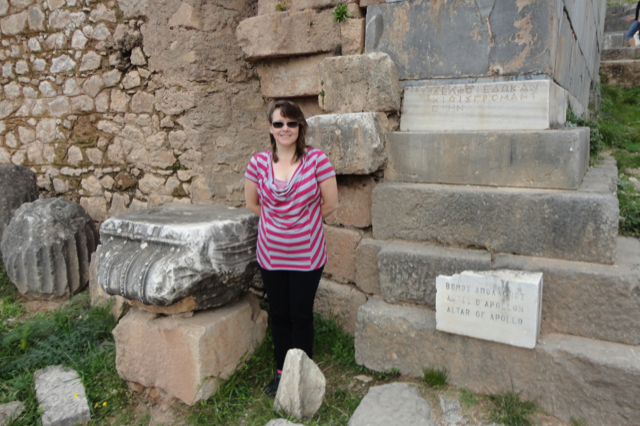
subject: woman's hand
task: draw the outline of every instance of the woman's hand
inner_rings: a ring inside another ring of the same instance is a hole
[[[335,211],[338,207],[338,198],[337,181],[335,176],[330,178],[323,181],[320,185],[321,196],[323,201],[321,207],[321,211],[323,219],[325,219]]]
[[[245,178],[245,195],[246,207],[257,216],[260,216],[261,211],[261,207],[258,195],[258,185],[250,179]]]

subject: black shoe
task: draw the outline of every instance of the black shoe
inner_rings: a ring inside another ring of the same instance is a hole
[[[280,374],[276,374],[272,380],[263,388],[263,393],[268,396],[271,397],[275,397],[278,389],[281,376]]]

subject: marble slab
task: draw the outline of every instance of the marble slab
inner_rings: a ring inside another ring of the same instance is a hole
[[[534,348],[540,331],[542,304],[543,274],[508,270],[478,272],[468,271],[450,276],[437,276],[436,281],[436,330],[532,349]]]
[[[566,119],[567,98],[566,91],[550,80],[512,82],[432,85],[417,87],[406,87],[404,94],[400,130],[417,132],[434,131],[472,131],[495,130],[543,130],[564,126]]]

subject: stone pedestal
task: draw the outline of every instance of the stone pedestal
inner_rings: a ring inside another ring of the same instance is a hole
[[[258,268],[256,258],[256,248],[258,217],[245,209],[237,209],[224,206],[189,205],[170,205],[115,216],[104,222],[100,229],[103,247],[98,260],[98,282],[108,294],[121,296],[134,301],[137,307],[153,306],[171,308],[162,312],[174,314],[224,305],[247,289]]]
[[[267,328],[267,313],[261,310],[254,295],[246,293],[242,298],[223,307],[197,312],[187,319],[181,316],[159,316],[133,307],[118,324],[113,332],[116,344],[116,369],[122,379],[150,388],[159,388],[189,405],[207,398],[217,391],[220,379],[226,379],[237,369],[238,365],[250,356],[263,339]]]

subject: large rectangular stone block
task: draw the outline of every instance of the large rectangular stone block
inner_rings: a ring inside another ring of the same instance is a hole
[[[332,225],[350,226],[360,228],[366,228],[371,226],[371,195],[376,183],[375,179],[369,176],[338,176],[337,180],[338,186],[338,193],[339,207],[334,213],[325,219],[325,223]]]
[[[380,242],[381,248],[377,256],[378,262],[380,286],[382,297],[387,303],[408,303],[426,305],[434,309],[436,305],[436,277],[442,275],[451,275],[458,274],[466,270],[481,271],[491,270],[491,254],[481,250],[465,250],[411,243],[397,242]]]
[[[370,174],[380,169],[386,163],[386,155],[384,151],[384,132],[392,126],[385,113],[368,113],[335,114],[319,115],[306,120],[308,124],[307,143],[324,151],[328,157],[337,174]]]
[[[304,55],[325,52],[332,52],[341,46],[341,36],[340,27],[333,17],[332,10],[318,12],[314,10],[304,10],[257,16],[243,20],[237,27],[236,34],[240,46],[245,56],[245,59],[249,61],[287,56]]]
[[[320,104],[327,112],[336,113],[381,112],[394,112],[400,110],[400,92],[395,64],[388,55],[381,53],[370,53],[372,54],[344,56],[326,59],[319,65],[320,93]]]
[[[367,299],[365,294],[352,285],[340,284],[324,278],[320,280],[314,303],[314,311],[327,319],[335,319],[342,326],[343,330],[353,336],[355,335],[357,312],[358,308],[366,303]]]
[[[462,84],[438,84],[436,80],[425,86],[406,87],[405,92],[400,127],[401,131],[473,131],[496,130],[542,130],[562,126],[566,121],[567,98],[564,90],[551,80],[539,80],[490,83]]]
[[[479,185],[513,187],[571,189],[578,188],[586,171],[589,159],[590,132],[588,128],[568,128],[560,130],[537,131],[465,132],[392,132],[386,134],[386,151],[388,155],[388,162],[385,172],[385,179],[389,181]]]
[[[356,286],[362,291],[368,294],[381,295],[380,279],[379,277],[380,273],[378,265],[378,255],[382,249],[388,242],[375,240],[368,238],[363,238],[358,246],[356,250]]]
[[[228,378],[245,359],[250,356],[265,336],[267,324],[267,314],[259,308],[258,302],[254,295],[247,294],[239,300],[220,308],[197,312],[190,318],[160,316],[133,308],[128,313],[118,324],[113,332],[116,344],[116,368],[121,378],[151,388],[159,388],[188,405],[206,399],[218,390],[219,380]]]
[[[399,239],[432,242],[449,246],[466,247],[470,246],[481,247],[491,251],[610,264],[616,259],[615,240],[618,232],[619,210],[615,189],[611,190],[609,173],[615,175],[615,171],[605,165],[604,172],[598,172],[598,167],[594,168],[593,178],[588,173],[579,189],[574,191],[531,189],[491,188],[487,187],[419,184],[381,183],[373,191],[372,212],[373,234],[375,239]]]
[[[396,367],[404,374],[421,377],[425,368],[446,368],[450,384],[484,394],[511,391],[522,391],[522,398],[536,401],[546,412],[568,422],[571,417],[585,419],[594,424],[630,426],[637,424],[637,402],[640,397],[640,365],[637,360],[638,346],[630,346],[567,335],[553,334],[541,337],[533,350],[436,331],[435,312],[413,307],[389,305],[375,296],[358,310],[355,344],[356,362],[376,371],[388,371]]]
[[[286,0],[288,1],[280,0],[258,0],[258,15],[277,13],[281,13],[281,11],[275,8],[278,5],[283,5],[282,7],[285,11],[294,10],[317,9],[324,9],[330,7],[334,7],[339,4],[348,3],[357,3],[357,0]]]
[[[640,61],[636,60],[616,60],[614,61],[602,61],[600,71],[602,75],[604,83],[628,88],[640,86]]]
[[[318,65],[326,58],[333,56],[333,54],[316,55],[291,58],[276,59],[260,63],[257,68],[262,93],[265,97],[272,98],[286,98],[318,95],[319,91],[319,83]]]
[[[355,251],[362,237],[361,231],[351,229],[325,225],[324,229],[329,259],[323,271],[324,274],[339,282],[346,283],[355,282]]]

